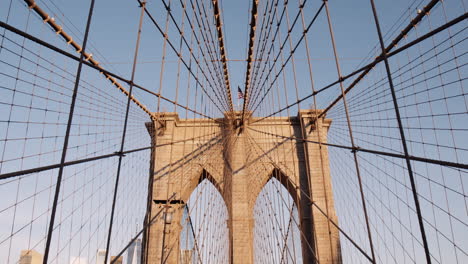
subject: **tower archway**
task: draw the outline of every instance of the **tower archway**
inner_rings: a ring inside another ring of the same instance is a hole
[[[255,202],[253,216],[254,214],[254,263],[302,263],[302,254],[300,232],[300,223],[298,209],[295,200],[291,195],[286,187],[275,177],[271,177],[261,190]]]
[[[205,177],[192,192],[185,205],[180,223],[182,227],[180,234],[180,252],[179,263],[229,263],[229,232],[227,224],[228,216],[228,211],[223,198],[219,191],[209,177]]]

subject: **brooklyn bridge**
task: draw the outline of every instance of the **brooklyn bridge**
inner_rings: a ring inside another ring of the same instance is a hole
[[[0,262],[26,264],[52,263],[89,264],[192,264],[309,263],[326,264],[359,263],[468,263],[468,98],[467,0],[357,0],[353,1],[303,0],[117,0],[2,0],[0,10]]]

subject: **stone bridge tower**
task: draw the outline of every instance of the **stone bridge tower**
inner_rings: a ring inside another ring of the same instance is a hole
[[[153,143],[151,162],[152,192],[153,199],[148,204],[151,215],[147,215],[147,221],[153,221],[144,237],[144,255],[148,263],[161,263],[161,258],[165,259],[165,263],[178,263],[178,240],[182,228],[180,224],[184,204],[198,184],[204,179],[209,179],[219,191],[226,202],[229,216],[228,224],[230,239],[230,262],[234,264],[249,264],[254,262],[253,231],[254,227],[253,209],[257,196],[271,177],[277,178],[286,188],[293,198],[298,209],[300,222],[302,251],[304,263],[315,263],[317,258],[321,264],[341,263],[341,257],[338,232],[321,212],[312,206],[313,202],[322,210],[328,212],[328,217],[337,224],[337,219],[334,208],[327,147],[314,142],[327,142],[327,132],[332,120],[323,118],[316,120],[320,110],[303,110],[295,117],[272,117],[263,119],[251,117],[247,120],[243,130],[236,127],[240,120],[240,112],[217,119],[180,119],[177,113],[160,113],[158,121],[146,124]],[[161,208],[170,212],[172,216],[172,224],[166,224]],[[289,139],[290,137],[307,138],[307,142]]]

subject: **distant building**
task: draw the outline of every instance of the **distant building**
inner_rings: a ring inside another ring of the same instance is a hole
[[[111,256],[111,263],[113,262],[115,264],[123,264],[123,257],[121,256],[117,258],[116,256]],[[116,260],[115,261],[115,262],[112,261]]]
[[[20,257],[19,264],[42,264],[43,262],[43,255],[34,250],[22,250],[21,253]]]
[[[181,260],[181,264],[192,264],[192,258],[193,250],[192,250],[184,249],[186,250],[181,250],[181,256],[180,254]]]
[[[130,245],[127,251],[127,264],[141,264],[141,257],[142,247],[142,243],[141,239],[137,239]]]
[[[104,262],[105,260],[106,250],[102,249],[98,249],[96,256],[96,264],[105,264]]]

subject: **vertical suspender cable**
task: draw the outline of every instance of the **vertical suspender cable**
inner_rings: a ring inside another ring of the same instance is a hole
[[[348,109],[343,83],[341,80],[341,73],[335,41],[331,21],[328,5],[328,1],[324,0],[325,7],[330,35],[334,54],[338,77],[340,80],[339,85],[340,83],[341,93],[343,98],[343,102],[346,114],[346,118],[349,132],[350,140],[353,148],[355,148],[355,145],[352,130],[351,122]],[[356,151],[353,151],[354,160],[356,169],[356,173],[358,180],[359,187],[362,205],[365,218],[367,232],[371,253],[372,259],[372,263],[376,263],[374,248],[372,237],[367,209],[366,200],[365,198],[359,164]]]
[[[52,238],[57,207],[58,201],[63,175],[64,167],[71,129],[71,125],[73,121],[73,116],[79,85],[82,70],[83,62],[85,58],[84,53],[86,47],[94,6],[95,1],[91,0],[87,21],[83,42],[83,51],[80,55],[80,60],[78,65],[72,98],[70,106],[69,114],[66,132],[63,147],[61,159],[61,163],[58,174],[51,215],[46,242],[44,254],[43,263],[47,264],[50,250],[50,246]]]
[[[411,186],[412,193],[415,205],[423,244],[427,263],[430,264],[431,262],[431,258],[428,244],[427,240],[420,206],[414,177],[410,159],[404,131],[397,99],[392,77],[390,67],[387,56],[387,52],[385,48],[377,13],[375,6],[374,0],[370,0],[371,5],[375,23],[377,30],[379,41],[382,51],[382,56],[384,60],[387,76],[391,93],[396,116],[400,135],[401,141],[403,148]]]
[[[128,98],[126,107],[126,111],[123,130],[122,135],[121,144],[119,154],[119,158],[116,176],[116,178],[113,196],[113,200],[110,219],[106,248],[105,260],[104,263],[107,263],[109,256],[110,243],[112,231],[115,209],[117,194],[122,162],[125,140],[129,113],[131,98],[133,87],[133,83],[135,75],[137,61],[140,41],[141,31],[144,14],[145,6],[146,2],[144,0],[141,5],[141,11],[138,31],[137,36],[136,45],[132,69],[131,79]]]

